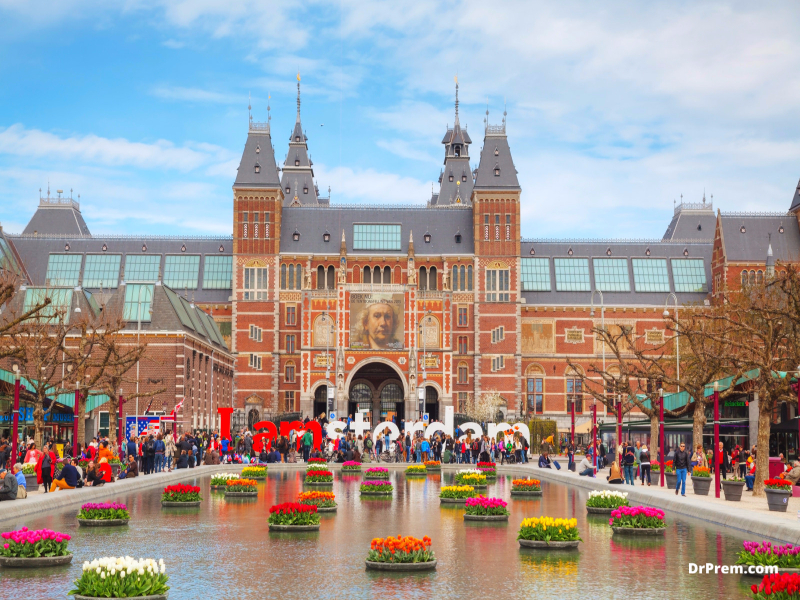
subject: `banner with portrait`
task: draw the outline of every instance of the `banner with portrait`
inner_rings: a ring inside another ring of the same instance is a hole
[[[350,293],[350,347],[354,349],[399,350],[404,349],[404,294],[400,293]]]

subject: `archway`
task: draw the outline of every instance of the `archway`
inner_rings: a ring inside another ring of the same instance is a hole
[[[405,382],[394,366],[379,359],[372,359],[357,366],[351,373],[348,379],[348,415],[355,415],[358,410],[367,410],[370,422],[374,424],[384,420],[392,420],[399,426],[405,415]]]
[[[425,385],[425,411],[429,416],[429,422],[440,421],[439,408],[439,395],[437,389],[430,385]]]

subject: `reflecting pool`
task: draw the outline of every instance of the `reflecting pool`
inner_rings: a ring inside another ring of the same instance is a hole
[[[734,530],[718,529],[703,522],[667,514],[667,532],[662,540],[613,537],[606,517],[586,515],[586,491],[543,481],[543,497],[534,499],[510,498],[511,477],[503,474],[483,494],[508,500],[511,516],[508,523],[463,522],[463,507],[439,506],[439,487],[452,484],[452,472],[407,480],[400,471],[390,473],[395,489],[392,500],[359,498],[360,475],[343,476],[337,471],[332,488],[304,488],[334,491],[339,512],[322,515],[321,531],[301,534],[269,533],[266,525],[269,506],[294,499],[304,489],[301,470],[269,473],[257,499],[224,500],[223,493],[209,490],[210,476],[198,477],[192,482],[202,488],[203,504],[197,509],[167,509],[160,506],[160,488],[107,498],[127,503],[132,515],[128,528],[79,528],[75,519],[79,507],[2,523],[2,529],[47,528],[72,534],[71,548],[75,555],[72,565],[38,572],[0,570],[4,590],[14,590],[14,596],[29,600],[65,598],[84,561],[103,556],[163,557],[168,567],[171,599],[262,598],[474,598],[575,598],[589,595],[593,598],[746,598],[754,580],[737,575],[689,574],[689,563],[733,564],[744,537]],[[437,571],[417,574],[368,573],[363,565],[372,538],[398,535],[431,536],[438,561]],[[521,551],[515,537],[522,518],[541,515],[577,518],[583,542],[578,551]]]

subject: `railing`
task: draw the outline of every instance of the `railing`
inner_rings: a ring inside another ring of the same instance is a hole
[[[378,284],[360,283],[358,284],[348,284],[347,289],[352,292],[404,292],[407,287],[401,284]]]
[[[55,234],[7,234],[8,237],[16,239],[49,239],[78,240],[83,239],[106,240],[182,240],[219,241],[233,241],[233,236],[210,236],[188,235],[184,236],[178,235],[159,235],[147,234],[143,235],[129,234],[97,234],[77,235]]]
[[[40,206],[48,206],[52,205],[63,206],[71,206],[80,211],[80,206],[79,202],[71,198],[63,197],[40,197]]]
[[[736,211],[732,212],[721,212],[721,217],[785,217],[794,219],[795,217],[791,213],[785,212],[771,212],[767,211],[761,212],[755,212]]]
[[[259,131],[263,132],[270,133],[270,122],[255,122],[251,120],[249,124],[249,131]]]
[[[593,244],[671,244],[675,245],[694,244],[701,244],[706,245],[711,244],[711,240],[695,239],[672,239],[628,238],[595,238],[522,238],[521,243],[536,243]]]
[[[350,210],[416,210],[432,208],[446,210],[471,210],[471,206],[455,205],[435,205],[431,206],[430,203],[421,204],[342,204],[332,203],[324,208]],[[302,205],[283,208],[285,210],[289,209],[294,210],[319,210],[319,206],[315,205]]]
[[[487,135],[498,134],[506,134],[506,128],[505,123],[501,125],[487,125],[485,131]]]
[[[674,210],[674,214],[678,214],[683,210],[707,210],[713,212],[713,202],[698,202],[694,203],[688,202],[683,202],[676,206]]]
[[[311,292],[312,297],[333,298],[337,296],[337,289],[312,289]]]

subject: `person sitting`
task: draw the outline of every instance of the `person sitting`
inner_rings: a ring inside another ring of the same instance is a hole
[[[264,447],[263,446],[259,454],[259,462],[264,463],[271,462],[267,459],[269,459],[269,453],[268,453],[266,448]]]
[[[137,462],[135,456],[129,454],[128,459],[128,463],[125,471],[120,474],[120,479],[127,479],[137,477],[139,474]]]
[[[13,471],[17,479],[19,485],[26,489],[27,489],[27,484],[25,476],[23,472],[23,465],[20,463],[16,463],[13,467]]]
[[[90,461],[87,467],[86,480],[88,486],[101,486],[105,483],[103,479],[102,474],[98,471],[97,466],[93,461]]]
[[[176,469],[185,469],[189,467],[189,461],[186,450],[182,450],[176,462]],[[229,458],[229,456],[225,458]]]
[[[54,492],[58,490],[67,489],[76,489],[79,478],[79,474],[75,466],[66,460],[61,470],[59,478],[53,480],[50,488],[50,492]]]
[[[104,457],[99,459],[99,464],[97,468],[100,475],[105,483],[109,483],[114,481],[112,468],[108,463],[107,459]]]
[[[748,491],[752,491],[754,486],[755,476],[756,463],[752,456],[748,460],[749,463],[747,473],[744,478],[745,479],[746,487]]]
[[[546,450],[542,452],[539,458],[538,464],[539,468],[551,468],[551,461]]]
[[[579,476],[594,476],[594,467],[586,455],[578,465]]]
[[[784,479],[791,482],[793,485],[797,485],[800,478],[800,461],[793,461],[791,470],[783,474]]]
[[[608,483],[613,484],[623,484],[624,482],[621,470],[617,462],[618,461],[614,461],[610,468],[610,473],[607,479]]]
[[[0,501],[16,500],[17,498],[19,484],[15,475],[6,470],[4,466],[0,466]]]
[[[113,459],[113,453],[109,446],[107,441],[104,441],[100,446],[98,453],[98,457],[101,459],[106,458],[107,461]]]

